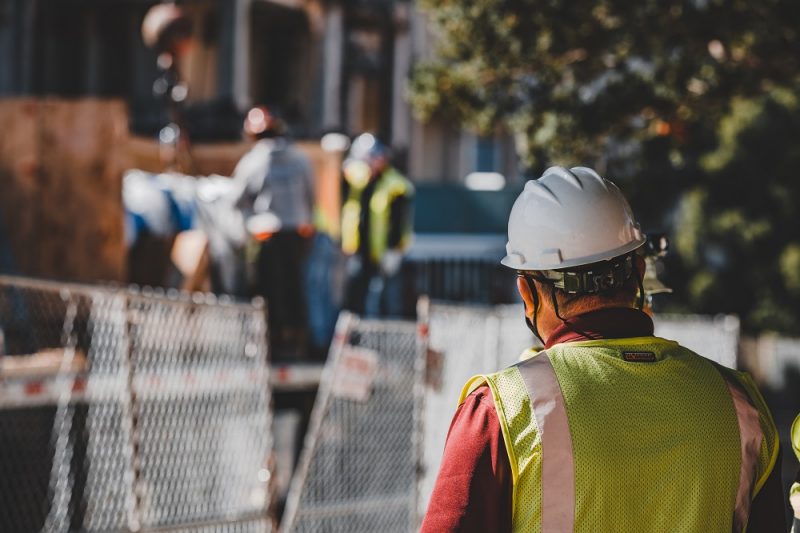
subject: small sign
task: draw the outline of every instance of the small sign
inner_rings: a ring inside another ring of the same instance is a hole
[[[359,347],[345,346],[343,349],[333,383],[332,391],[335,396],[363,402],[368,400],[372,390],[374,380],[377,373],[379,356],[375,351]]]

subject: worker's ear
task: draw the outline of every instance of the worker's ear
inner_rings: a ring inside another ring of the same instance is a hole
[[[528,318],[533,319],[535,308],[534,298],[531,292],[528,282],[521,275],[517,277],[517,288],[523,300],[525,308],[525,313]]]
[[[638,254],[634,254],[634,259],[636,270],[637,275],[638,273],[640,283],[643,282],[647,266],[644,257]]]

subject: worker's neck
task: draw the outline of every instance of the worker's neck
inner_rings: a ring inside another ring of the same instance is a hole
[[[653,335],[653,323],[649,316],[636,308],[626,307],[597,307],[567,316],[562,320],[552,310],[548,313],[544,308],[537,323],[546,347],[561,343],[595,339],[624,338],[646,336]]]

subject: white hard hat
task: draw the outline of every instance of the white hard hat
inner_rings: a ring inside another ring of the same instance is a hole
[[[503,265],[518,270],[554,270],[585,265],[613,258],[631,252],[645,243],[645,237],[635,220],[630,206],[616,185],[598,175],[594,170],[584,167],[575,167],[569,170],[562,167],[551,167],[537,180],[528,181],[514,204],[509,218],[507,254],[501,261]]]

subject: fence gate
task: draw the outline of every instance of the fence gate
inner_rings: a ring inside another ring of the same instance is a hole
[[[17,532],[40,531],[55,532],[160,531],[226,533],[265,533],[273,530],[269,514],[272,440],[269,381],[263,308],[223,302],[204,296],[172,295],[52,283],[0,276],[0,349],[3,354],[0,394],[0,530]]]
[[[300,463],[289,493],[282,529],[287,532],[346,533],[405,532],[415,529],[415,491],[417,455],[414,438],[419,420],[416,414],[422,367],[422,353],[415,323],[403,321],[365,320],[343,312],[340,316],[330,355],[324,371]]]

